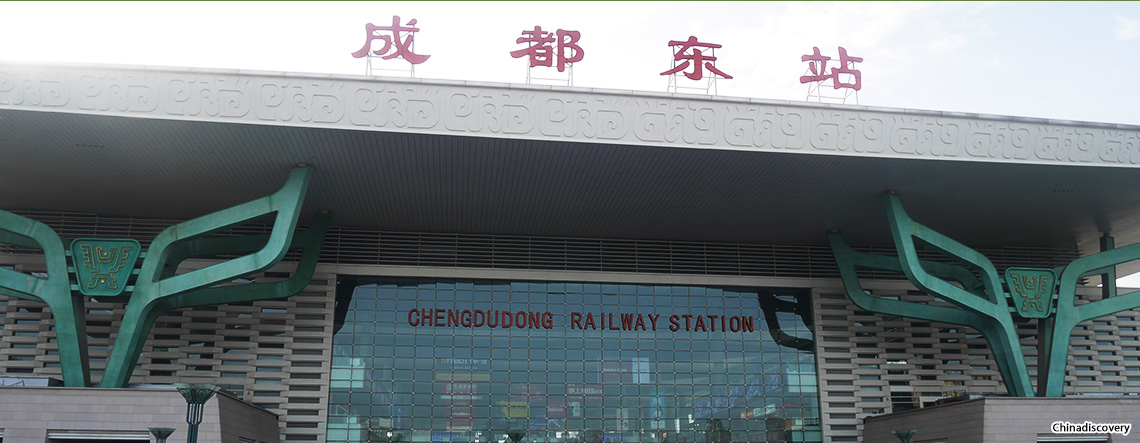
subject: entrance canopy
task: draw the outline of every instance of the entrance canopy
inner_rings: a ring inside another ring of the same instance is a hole
[[[427,80],[144,67],[0,64],[0,209],[62,211],[175,219],[189,219],[273,192],[297,163],[315,167],[302,224],[320,209],[334,213],[333,225],[404,231],[727,242],[825,244],[827,231],[839,228],[853,244],[891,244],[881,193],[897,191],[913,218],[972,247],[1027,246],[1078,248],[1094,253],[1101,233],[1115,234],[1117,246],[1140,240],[1140,127],[954,113],[641,92]]]

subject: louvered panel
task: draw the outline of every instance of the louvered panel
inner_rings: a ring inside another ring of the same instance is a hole
[[[757,244],[542,237],[472,234],[407,232],[331,227],[320,258],[323,263],[350,264],[620,272],[710,275],[739,275],[794,278],[838,278],[838,270],[830,249],[825,245]],[[60,212],[29,211],[17,213],[42,222],[53,228],[66,240],[81,237],[130,237],[146,244],[163,229],[178,221]],[[1077,258],[1076,251],[1042,248],[1015,247],[981,250],[999,270],[1012,266],[1055,267]],[[268,232],[268,226],[251,223],[217,233],[222,236],[263,234]],[[861,277],[873,279],[903,279],[902,273],[859,269]],[[39,252],[9,245],[0,245],[0,254],[34,254]],[[895,255],[894,248],[889,246],[856,247],[868,253]],[[931,251],[919,250],[919,257],[925,260],[953,262]],[[285,259],[294,262],[300,255],[292,251]]]

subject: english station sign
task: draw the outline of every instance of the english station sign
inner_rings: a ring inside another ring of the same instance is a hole
[[[752,333],[756,331],[755,320],[752,316],[672,314],[667,317],[654,313],[596,313],[571,312],[561,324],[574,330],[651,331]],[[527,329],[552,329],[556,326],[554,313],[542,312],[483,310],[437,309],[413,309],[407,312],[407,325],[414,327],[427,327]]]

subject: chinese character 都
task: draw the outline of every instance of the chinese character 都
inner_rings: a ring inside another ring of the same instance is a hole
[[[530,45],[526,48],[510,52],[513,58],[529,56],[530,67],[544,66],[548,67],[555,66],[554,62],[557,61],[556,67],[559,72],[563,72],[567,64],[581,61],[584,56],[584,51],[578,44],[581,35],[579,31],[568,31],[559,29],[554,33],[543,31],[539,25],[532,30],[521,31],[523,36],[517,39],[515,43],[525,43]],[[567,56],[566,51],[570,49],[571,55]],[[555,46],[551,46],[553,42]]]
[[[703,69],[707,69],[713,73],[727,79],[732,79],[733,77],[721,71],[714,66],[714,62],[717,58],[711,55],[705,55],[699,48],[713,49],[723,47],[719,44],[704,43],[699,42],[695,36],[691,36],[685,41],[669,41],[669,47],[680,46],[680,48],[675,52],[674,61],[684,61],[672,69],[660,74],[663,75],[670,75],[680,72],[689,67],[691,62],[694,67],[693,72],[685,72],[684,75],[690,79],[695,80],[699,80],[703,78]],[[685,52],[692,49],[691,55]]]
[[[369,55],[374,40],[384,41],[383,47],[371,52],[385,60],[402,57],[413,65],[422,63],[428,59],[431,55],[421,55],[413,53],[411,49],[414,33],[420,29],[416,27],[417,19],[411,19],[406,26],[400,25],[400,16],[393,16],[392,26],[376,26],[370,23],[366,25],[367,38],[363,48],[351,54],[355,58],[361,58]],[[408,37],[401,39],[401,32],[406,32]],[[380,35],[385,31],[390,31],[392,35]],[[395,47],[394,53],[387,54]]]
[[[864,58],[849,56],[844,47],[839,47],[839,68],[831,68],[830,72],[827,72],[827,61],[832,58],[820,55],[819,47],[813,47],[813,54],[806,54],[801,57],[801,61],[808,62],[811,75],[800,76],[800,83],[806,83],[823,81],[828,79],[832,80],[834,89],[849,88],[857,91],[861,89],[861,72],[853,68],[855,62],[862,62]],[[844,83],[840,81],[839,74],[849,74],[853,76],[854,83]]]

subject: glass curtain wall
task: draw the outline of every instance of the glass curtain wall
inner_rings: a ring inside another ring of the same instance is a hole
[[[807,292],[788,289],[667,285],[419,279],[392,279],[355,287],[343,323],[335,333],[328,430],[329,442],[642,442],[665,443],[810,442],[821,440],[816,372]]]

